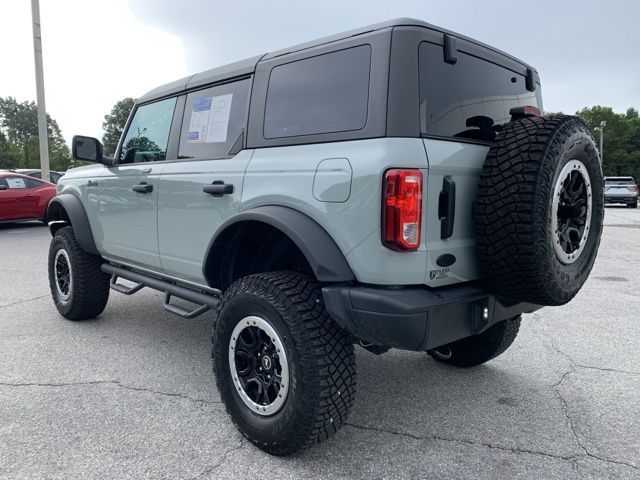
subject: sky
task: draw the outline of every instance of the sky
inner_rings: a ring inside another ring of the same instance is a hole
[[[638,32],[640,0],[540,0],[536,2],[497,0],[324,0],[318,3],[295,0],[245,0],[233,2],[213,0],[40,0],[47,110],[58,122],[66,139],[77,133],[101,137],[103,119],[115,102],[127,96],[138,97],[154,87],[191,74],[248,57],[346,30],[398,17],[413,17],[452,30],[499,48],[533,65],[540,72],[545,110],[572,113],[586,106],[606,105],[621,113],[631,106],[640,109],[640,36]],[[30,0],[0,0],[0,97],[13,96],[19,101],[36,99]]]

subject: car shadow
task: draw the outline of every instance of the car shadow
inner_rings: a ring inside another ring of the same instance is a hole
[[[504,444],[521,442],[542,449],[547,447],[543,439],[546,430],[553,430],[556,437],[565,434],[563,425],[566,420],[559,400],[552,387],[562,373],[546,359],[548,352],[538,341],[528,342],[521,339],[504,355],[476,368],[461,369],[437,362],[425,353],[394,350],[377,356],[357,346],[357,389],[355,405],[343,433],[333,438],[326,446],[330,451],[354,440],[356,432],[366,430],[380,430],[384,432],[400,432],[421,440],[440,436],[467,441]],[[125,357],[117,367],[121,383],[138,385],[205,400],[219,401],[211,370],[210,342],[211,313],[204,315],[196,320],[186,321],[163,311],[161,294],[150,291],[133,298],[113,295],[106,309],[97,322],[68,326],[73,329],[97,330],[118,345],[127,345],[132,358],[145,358],[145,367],[137,372]],[[535,440],[530,441],[522,432],[531,432]],[[155,378],[153,384],[146,385],[148,378]],[[501,425],[502,430],[496,430],[494,425]],[[110,348],[101,344],[100,350]],[[531,358],[539,359],[532,364]]]
[[[14,222],[0,222],[0,230],[9,230],[24,229],[39,228],[43,228],[46,226],[42,222],[38,221],[18,221]]]

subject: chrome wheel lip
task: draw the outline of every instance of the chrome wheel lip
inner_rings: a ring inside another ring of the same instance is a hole
[[[232,332],[229,342],[229,364],[231,376],[234,387],[244,404],[252,411],[262,416],[271,416],[278,412],[283,406],[288,396],[289,386],[289,370],[288,361],[285,348],[281,338],[272,326],[264,319],[258,316],[246,316],[237,324]],[[281,388],[275,400],[268,405],[261,405],[253,401],[249,396],[241,384],[235,360],[235,350],[238,338],[242,331],[249,327],[257,327],[267,334],[271,339],[279,354],[279,361],[282,369],[281,376]]]
[[[580,160],[572,159],[563,167],[558,176],[554,187],[552,204],[551,227],[551,231],[554,250],[556,256],[560,262],[566,265],[571,264],[577,260],[583,252],[588,239],[592,212],[592,190],[590,177],[586,167]],[[578,248],[570,253],[565,251],[560,242],[558,215],[560,200],[564,182],[574,170],[582,176],[585,186],[587,198],[587,209],[584,227]]]
[[[65,302],[69,301],[72,293],[73,283],[73,274],[71,266],[71,262],[68,254],[65,249],[59,249],[56,253],[54,260],[54,275],[56,290],[60,299]],[[66,263],[68,271],[68,282],[67,293],[63,293],[64,274],[59,271],[59,263],[61,260]]]

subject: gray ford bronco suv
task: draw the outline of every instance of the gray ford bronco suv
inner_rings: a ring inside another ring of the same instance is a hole
[[[164,292],[164,309],[189,319],[206,313],[213,319],[212,352],[216,384],[232,421],[251,442],[270,454],[287,455],[327,438],[342,426],[354,401],[356,378],[354,343],[377,354],[395,348],[428,353],[438,361],[462,368],[478,365],[504,352],[516,338],[523,313],[571,301],[588,277],[598,251],[603,219],[603,180],[598,152],[584,123],[573,116],[543,116],[538,72],[518,59],[476,41],[417,20],[399,19],[311,42],[193,75],[157,88],[137,100],[114,156],[106,156],[98,139],[74,136],[73,157],[96,163],[65,173],[47,210],[52,239],[49,256],[49,277],[54,303],[63,317],[76,322],[101,315],[111,290],[130,295],[146,287]]]

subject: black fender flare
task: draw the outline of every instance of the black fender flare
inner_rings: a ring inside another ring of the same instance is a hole
[[[339,247],[325,229],[309,216],[294,209],[281,206],[261,206],[237,214],[230,218],[220,225],[209,244],[204,258],[203,269],[204,278],[208,278],[206,268],[209,259],[216,255],[216,250],[219,245],[219,241],[232,226],[247,221],[255,221],[267,224],[279,230],[293,241],[306,258],[317,279],[321,282],[346,282],[355,281],[356,279],[345,257]]]
[[[52,237],[56,231],[69,222],[73,229],[75,237],[82,249],[91,254],[100,255],[95,243],[93,235],[87,215],[80,199],[75,195],[68,193],[64,193],[56,196],[51,199],[47,207],[46,217]]]

